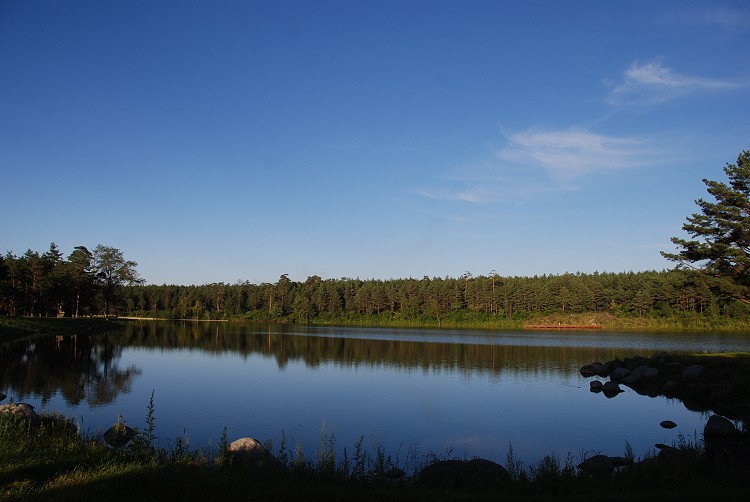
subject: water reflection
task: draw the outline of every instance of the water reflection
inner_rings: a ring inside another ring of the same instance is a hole
[[[282,429],[310,448],[317,444],[321,423],[334,427],[342,445],[352,447],[362,434],[376,434],[390,453],[415,440],[423,450],[469,449],[468,454],[503,461],[509,442],[524,459],[535,461],[554,450],[561,455],[584,448],[621,454],[625,439],[641,454],[656,442],[666,443],[676,434],[692,435],[702,418],[671,399],[646,399],[629,390],[612,400],[591,394],[587,381],[578,374],[584,364],[641,354],[647,357],[658,351],[750,350],[750,341],[744,336],[580,333],[497,333],[482,331],[309,327],[207,322],[131,322],[123,331],[96,336],[50,337],[0,346],[0,390],[20,401],[39,400],[45,409],[79,417],[90,431],[108,427],[121,413],[133,427],[142,427],[149,398],[155,390],[159,437],[175,438],[187,430],[196,445],[215,444],[226,425],[231,437],[251,436],[278,441]],[[681,425],[667,434],[657,424],[668,417]]]
[[[291,362],[303,362],[309,369],[331,363],[341,368],[376,367],[440,372],[444,371],[495,375],[523,372],[528,377],[553,373],[565,376],[576,375],[581,365],[631,355],[639,349],[646,351],[665,348],[673,351],[704,349],[712,343],[726,348],[731,339],[703,334],[696,337],[680,334],[676,344],[672,335],[632,335],[564,333],[502,333],[459,331],[391,330],[367,328],[305,327],[293,326],[194,322],[132,322],[127,324],[125,330],[108,334],[42,338],[4,345],[0,354],[0,385],[12,389],[19,399],[31,395],[39,396],[43,405],[58,391],[70,406],[85,401],[94,406],[112,403],[119,393],[131,391],[133,379],[142,373],[134,363],[122,369],[119,363],[124,347],[166,350],[197,350],[210,354],[237,354],[246,359],[255,354],[273,358],[281,370]],[[738,350],[731,343],[728,350]]]
[[[121,369],[118,363],[122,352],[122,346],[109,340],[110,334],[97,337],[87,336],[57,336],[5,344],[0,352],[0,385],[11,388],[19,401],[33,395],[45,406],[52,397],[59,393],[70,406],[85,402],[92,406],[100,406],[112,403],[120,392],[129,392],[134,378],[140,374],[140,370],[133,365]]]

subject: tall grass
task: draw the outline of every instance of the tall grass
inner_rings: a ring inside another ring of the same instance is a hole
[[[305,457],[302,444],[282,431],[278,449],[269,441],[265,444],[272,456],[254,467],[233,463],[225,427],[217,447],[193,448],[186,433],[165,445],[156,435],[156,403],[153,391],[147,407],[146,426],[130,444],[120,449],[108,447],[98,435],[80,433],[80,425],[60,415],[44,415],[41,426],[33,429],[24,422],[0,417],[0,500],[82,500],[181,499],[185,500],[232,499],[249,490],[263,500],[310,499],[324,500],[378,499],[410,500],[467,499],[460,491],[454,496],[441,492],[440,496],[418,482],[420,470],[436,460],[456,459],[452,452],[419,454],[416,445],[409,446],[403,460],[398,452],[387,453],[376,437],[368,443],[362,435],[351,448],[337,449],[335,428],[323,423],[312,458]],[[575,466],[594,453],[582,450],[576,458],[569,454],[563,459],[552,453],[527,466],[517,457],[512,445],[508,444],[505,466],[511,479],[505,489],[508,500],[544,500],[600,494],[602,490],[623,496],[614,500],[628,500],[650,490],[662,495],[667,482],[674,493],[693,496],[707,486],[719,486],[728,499],[745,491],[748,470],[713,466],[705,456],[702,440],[679,435],[674,445],[681,452],[676,463],[664,464],[653,452],[635,460],[631,445],[625,442],[625,457],[635,461],[635,466],[620,468],[609,478],[594,478],[581,473]],[[476,493],[468,499],[482,499]]]

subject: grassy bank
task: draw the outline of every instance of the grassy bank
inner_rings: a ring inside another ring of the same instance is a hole
[[[9,317],[1,316],[0,321],[0,343],[7,341],[39,335],[58,335],[89,334],[121,329],[123,325],[121,321],[101,318],[80,318],[26,317]]]
[[[609,331],[695,332],[750,332],[750,319],[706,315],[694,313],[680,313],[669,316],[642,316],[596,312],[586,312],[570,314],[559,313],[508,318],[498,316],[458,314],[437,319],[424,317],[414,318],[405,318],[389,313],[383,313],[375,315],[351,314],[336,316],[321,316],[312,318],[306,323],[292,317],[280,317],[276,318],[237,316],[203,317],[194,320],[218,320],[236,322],[249,322],[330,326],[445,329],[472,329],[512,331],[530,329],[540,325],[547,326],[556,325],[560,327],[595,327]],[[135,311],[127,314],[136,318],[169,320],[169,312]]]
[[[39,501],[226,500],[504,500],[512,501],[551,500],[579,500],[584,497],[613,501],[629,501],[643,497],[654,497],[659,500],[697,500],[703,497],[727,497],[739,501],[745,494],[749,471],[747,466],[719,463],[706,456],[700,441],[683,440],[675,446],[681,453],[668,459],[651,455],[611,474],[596,476],[585,474],[574,466],[585,458],[568,458],[562,461],[552,453],[529,467],[514,459],[510,448],[505,466],[509,476],[488,485],[469,478],[460,484],[420,481],[420,470],[435,459],[426,458],[408,475],[398,478],[392,474],[399,466],[383,452],[363,453],[354,445],[351,456],[337,459],[332,453],[333,437],[323,435],[315,459],[304,459],[283,445],[272,456],[252,465],[238,464],[223,448],[188,451],[178,443],[167,448],[155,446],[144,433],[127,447],[118,450],[110,447],[99,437],[80,437],[74,423],[61,417],[47,416],[38,428],[30,428],[22,422],[0,419],[0,500]]]

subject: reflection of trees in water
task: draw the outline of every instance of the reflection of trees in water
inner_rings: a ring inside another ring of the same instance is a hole
[[[29,341],[5,344],[0,352],[0,384],[11,388],[20,401],[30,395],[38,396],[44,406],[58,391],[69,405],[76,405],[85,400],[91,407],[111,403],[119,393],[130,391],[133,378],[141,373],[134,365],[124,369],[119,368],[118,362],[122,354],[122,347],[111,343],[108,335],[90,336],[76,335],[40,338]]]
[[[281,325],[252,325],[235,323],[201,322],[171,322],[130,322],[123,333],[111,339],[121,345],[155,348],[193,348],[215,353],[230,352],[247,356],[258,354],[275,358],[279,367],[284,367],[290,361],[302,361],[307,365],[313,367],[326,363],[348,366],[369,365],[388,366],[426,371],[477,371],[498,374],[507,371],[537,374],[555,373],[574,374],[583,365],[598,360],[607,360],[624,355],[615,349],[575,348],[557,346],[530,346],[436,342],[352,338],[305,335],[294,328]]]

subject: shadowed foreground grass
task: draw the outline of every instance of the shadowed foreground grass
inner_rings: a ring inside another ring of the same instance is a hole
[[[418,481],[419,469],[436,458],[426,458],[415,464],[412,473],[395,482],[388,474],[396,464],[384,452],[366,453],[356,444],[351,457],[335,458],[333,451],[334,438],[323,431],[315,459],[305,459],[282,444],[272,457],[253,466],[235,465],[225,449],[225,440],[214,450],[188,450],[178,441],[169,448],[155,448],[147,431],[140,433],[128,447],[116,451],[97,437],[81,437],[74,422],[59,416],[43,416],[42,425],[32,429],[23,422],[0,418],[0,500],[39,501],[228,500],[500,500],[581,500],[581,496],[598,500],[629,501],[647,496],[659,500],[694,500],[719,496],[738,501],[746,495],[750,471],[747,466],[714,463],[705,457],[700,440],[682,440],[677,446],[684,454],[667,462],[652,456],[607,476],[593,477],[582,473],[573,465],[584,459],[570,457],[563,462],[554,455],[548,455],[536,464],[528,466],[513,458],[512,446],[508,452],[506,465],[512,479],[492,486],[428,487]]]

